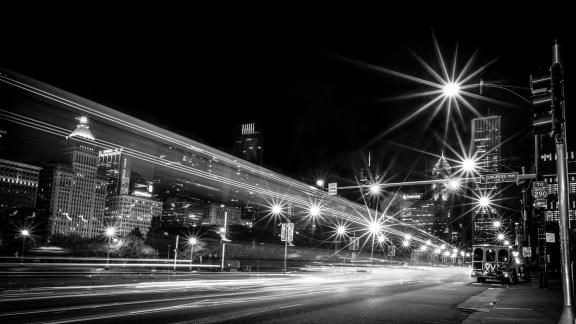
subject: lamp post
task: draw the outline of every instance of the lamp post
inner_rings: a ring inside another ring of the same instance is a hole
[[[30,235],[29,230],[25,229],[22,229],[20,232],[20,233],[22,237],[22,250],[20,263],[24,263],[23,262],[25,247],[25,243],[26,237]]]
[[[190,237],[192,238],[189,238],[188,242],[191,248],[190,269],[189,268],[190,272],[192,269],[193,257],[194,249],[194,245],[197,244],[197,239],[194,237]]]
[[[108,270],[109,270],[110,266],[109,257],[110,256],[111,242],[112,238],[114,238],[116,234],[116,228],[114,227],[107,227],[105,230],[105,234],[108,240],[107,260],[106,263],[105,269]]]
[[[176,237],[174,253],[174,265],[173,270],[176,271],[177,255],[179,239],[179,235],[176,236]]]
[[[222,242],[222,250],[221,267],[221,271],[224,271],[225,251],[225,241],[227,240],[226,236],[227,222],[227,216],[228,212],[226,210],[224,213],[224,226],[221,230],[223,237]]]

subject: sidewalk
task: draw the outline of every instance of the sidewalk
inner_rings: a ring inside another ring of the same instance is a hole
[[[563,300],[561,282],[559,279],[550,279],[548,288],[544,289],[539,288],[539,280],[526,283],[520,283],[516,285],[509,285],[499,287],[496,285],[458,305],[459,308],[466,308],[476,310],[463,323],[557,323],[561,315]]]

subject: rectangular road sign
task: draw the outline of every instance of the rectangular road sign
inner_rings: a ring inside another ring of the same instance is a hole
[[[542,208],[547,206],[547,200],[545,199],[535,199],[533,204],[535,208]]]
[[[546,243],[555,243],[555,233],[546,233]]]
[[[337,183],[328,183],[328,194],[331,195],[337,195]]]
[[[281,241],[285,241],[287,240],[289,242],[293,241],[293,237],[294,223],[282,223],[281,236]]]
[[[350,250],[355,251],[359,250],[359,238],[355,237],[352,237],[351,240],[349,247]]]
[[[481,175],[480,183],[492,183],[513,182],[517,182],[518,180],[518,172],[514,172],[510,173],[505,173],[489,174]]]
[[[523,257],[531,257],[532,255],[531,251],[531,247],[523,247],[523,249],[522,253]]]

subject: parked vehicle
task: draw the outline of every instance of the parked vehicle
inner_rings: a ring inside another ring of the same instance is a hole
[[[488,279],[493,280],[497,280],[503,283],[517,283],[519,280],[526,281],[530,280],[523,261],[518,252],[514,250],[511,246],[482,244],[482,245],[473,245],[472,268],[471,277],[476,277],[478,282],[483,282]]]

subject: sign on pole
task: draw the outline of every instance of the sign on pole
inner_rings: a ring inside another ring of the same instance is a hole
[[[352,237],[351,240],[349,247],[350,250],[354,251],[359,250],[359,238],[355,237]]]
[[[532,195],[535,199],[546,199],[548,195],[549,189],[545,181],[533,181],[533,186],[531,191]]]
[[[281,241],[286,241],[290,242],[293,241],[293,235],[294,223],[282,223],[281,236]]]
[[[523,257],[531,257],[532,255],[531,251],[531,247],[523,247],[523,249],[522,253]]]
[[[512,182],[517,182],[518,180],[518,172],[514,172],[510,173],[506,173],[490,174],[481,175],[480,183],[491,183]]]
[[[328,194],[331,195],[337,195],[337,183],[328,183]]]
[[[387,256],[395,256],[396,254],[396,247],[392,246],[388,246],[387,249]]]
[[[555,233],[548,233],[547,231],[546,236],[546,243],[555,243]]]

